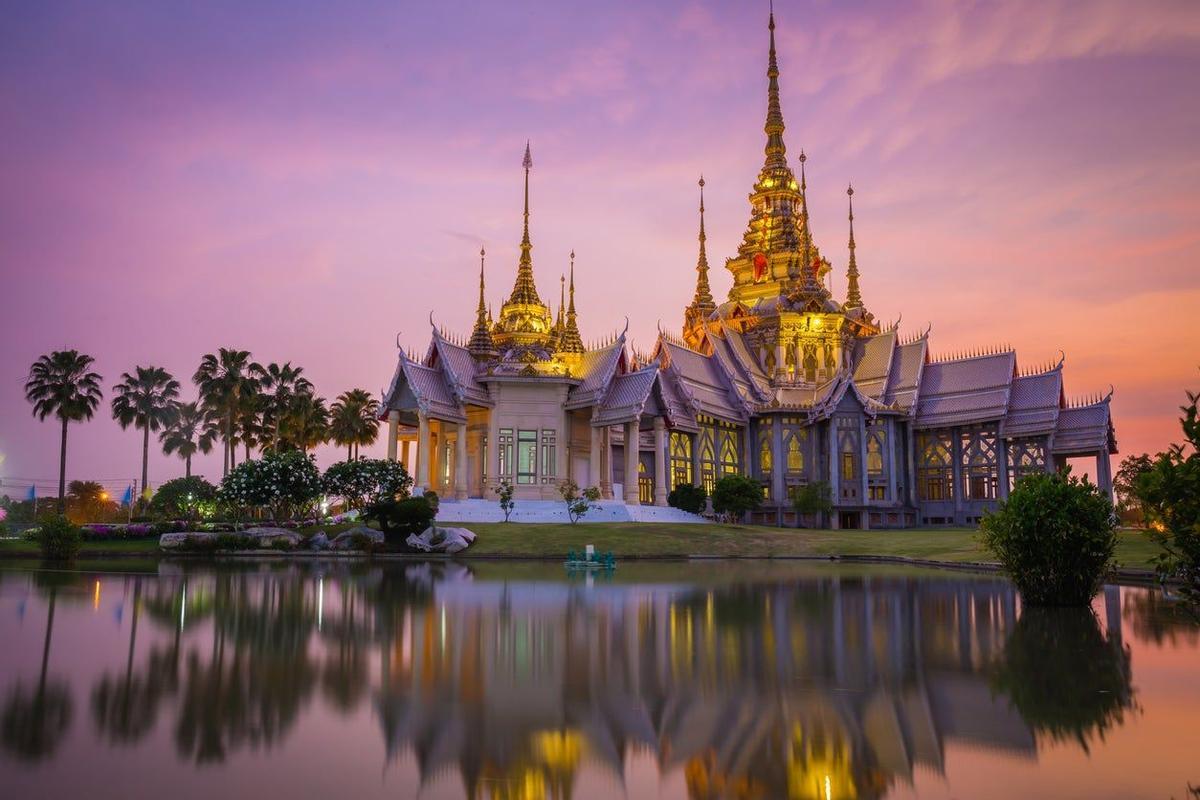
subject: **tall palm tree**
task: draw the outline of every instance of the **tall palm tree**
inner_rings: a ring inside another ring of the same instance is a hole
[[[72,421],[90,420],[102,399],[101,376],[89,370],[94,360],[91,356],[68,349],[41,356],[31,367],[24,389],[26,398],[33,406],[33,414],[43,421],[52,414],[61,421],[61,434],[58,506],[59,514],[64,511],[66,481],[65,472],[68,424]]]
[[[264,408],[267,401],[256,387],[255,393],[245,398],[240,406],[236,422],[237,426],[236,434],[237,440],[244,446],[244,460],[250,460],[252,447],[263,448],[266,441],[267,430],[264,420]]]
[[[371,444],[377,439],[379,428],[379,402],[367,390],[353,389],[341,394],[330,408],[330,436],[337,444],[347,446],[348,459],[358,458],[360,444]]]
[[[324,399],[309,393],[294,396],[281,426],[281,442],[306,453],[309,449],[325,442],[329,437],[329,412]]]
[[[113,387],[115,395],[111,402],[113,416],[123,429],[131,425],[143,431],[143,443],[141,481],[141,490],[144,496],[148,489],[148,460],[150,433],[167,427],[174,419],[180,387],[179,382],[163,368],[152,366],[143,367],[137,366],[134,374],[122,373],[122,380]]]
[[[165,454],[169,455],[177,452],[185,461],[185,477],[191,477],[191,459],[198,452],[207,454],[212,448],[218,435],[218,426],[216,421],[201,408],[198,402],[177,404],[174,421],[159,435],[159,440]]]
[[[237,422],[240,408],[245,398],[252,396],[257,388],[257,383],[249,372],[251,352],[229,348],[220,348],[217,354],[206,354],[192,379],[199,388],[203,407],[221,421],[221,437],[224,444],[223,465],[223,474],[228,474],[235,459],[235,448],[237,437]]]
[[[279,449],[281,423],[288,412],[289,404],[296,395],[313,393],[313,387],[310,381],[302,375],[303,367],[293,367],[289,361],[281,365],[273,362],[265,367],[256,363],[251,365],[251,371],[255,376],[265,399],[263,411],[263,428],[270,433],[270,446],[273,451]]]

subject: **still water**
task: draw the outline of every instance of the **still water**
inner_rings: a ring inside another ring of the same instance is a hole
[[[0,569],[0,795],[9,798],[71,797],[620,798],[1185,798],[1200,779],[1200,637],[1159,594],[1143,588],[1108,586],[1090,610],[1023,610],[1012,585],[994,576],[807,563],[622,564],[611,578],[569,577],[555,564],[295,563],[272,561],[228,566],[164,563],[145,572],[116,563],[111,570],[59,572],[15,565]]]

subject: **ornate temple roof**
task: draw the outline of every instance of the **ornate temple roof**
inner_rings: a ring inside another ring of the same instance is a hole
[[[422,365],[409,357],[401,349],[398,359],[397,367],[388,391],[384,397],[383,407],[388,410],[404,410],[413,406],[425,413],[444,420],[466,422],[465,411],[456,398],[441,368]]]
[[[1002,419],[1007,412],[1010,388],[1015,371],[1015,353],[1010,350],[997,353],[925,364],[918,396],[916,422],[918,427],[929,428],[976,423]]]
[[[877,335],[858,340],[853,357],[855,366],[853,372],[854,381],[865,395],[879,402],[884,402],[890,374],[894,360],[898,333],[893,329]]]
[[[1001,428],[1001,434],[1007,437],[1046,435],[1053,433],[1056,429],[1060,408],[1063,403],[1062,361],[1058,365],[1045,373],[1020,376],[1013,379],[1008,411]]]
[[[1111,418],[1110,404],[1111,394],[1088,404],[1062,408],[1059,412],[1052,442],[1052,451],[1059,455],[1084,454],[1089,455],[1098,451],[1117,453],[1117,445]]]
[[[569,409],[583,408],[593,404],[600,399],[614,376],[618,374],[624,358],[625,343],[624,332],[610,343],[584,352],[579,363],[576,375],[582,382],[570,390],[566,406]]]
[[[659,377],[658,365],[651,365],[635,371],[616,376],[611,382],[593,416],[593,424],[615,424],[639,417],[645,409]]]
[[[431,366],[443,365],[445,378],[460,403],[471,403],[483,406],[492,405],[487,389],[477,379],[478,363],[468,348],[451,342],[434,329],[429,356],[426,361]]]
[[[674,368],[672,375],[677,376],[687,396],[696,402],[699,413],[706,414],[729,421],[744,421],[748,416],[746,405],[738,394],[731,378],[715,358],[692,350],[685,345],[660,335],[654,354],[662,362],[663,357]]]

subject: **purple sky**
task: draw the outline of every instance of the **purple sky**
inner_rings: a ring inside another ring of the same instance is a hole
[[[763,159],[767,4],[700,2],[437,3],[30,3],[8,8],[0,34],[0,263],[3,267],[0,324],[0,475],[9,486],[57,477],[57,429],[32,418],[21,389],[30,361],[52,349],[77,348],[95,355],[107,391],[101,415],[72,429],[67,477],[124,482],[139,472],[140,436],[109,419],[107,389],[134,365],[161,364],[188,384],[201,355],[224,345],[252,350],[256,359],[299,362],[326,397],[356,386],[378,392],[392,376],[396,340],[424,351],[430,309],[447,328],[470,331],[480,243],[488,248],[489,299],[496,307],[511,288],[520,236],[521,154],[531,139],[534,266],[542,296],[558,298],[557,279],[575,248],[581,324],[586,340],[618,330],[628,314],[635,346],[650,349],[658,322],[675,331],[695,280],[697,176],[706,175],[708,244],[715,292],[722,296],[731,282],[722,266],[748,221],[747,193]],[[1178,437],[1177,406],[1200,382],[1200,227],[1200,92],[1200,6],[1182,2],[778,2],[775,7],[788,158],[806,149],[813,229],[844,290],[846,183],[854,181],[858,255],[866,304],[883,320],[902,314],[907,331],[933,323],[933,352],[1011,343],[1023,364],[1051,361],[1065,350],[1069,395],[1116,390],[1113,407],[1122,454],[1157,450]],[[182,474],[182,462],[155,454],[151,483]],[[196,470],[219,478],[218,453],[198,461]]]

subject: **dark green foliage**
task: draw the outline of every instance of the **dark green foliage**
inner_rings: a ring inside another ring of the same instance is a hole
[[[713,508],[715,512],[724,516],[731,521],[740,520],[747,512],[759,508],[763,499],[763,486],[758,480],[739,474],[731,474],[723,477],[716,482],[712,497]]]
[[[514,488],[511,482],[506,479],[502,479],[494,490],[498,496],[500,508],[504,514],[504,523],[509,522],[510,515],[515,505],[514,496]]]
[[[36,536],[43,557],[49,560],[71,560],[78,554],[82,541],[81,530],[62,515],[49,517],[41,521]]]
[[[281,453],[267,453],[261,459],[246,461],[236,467],[223,479],[217,495],[222,504],[236,513],[239,517],[247,511],[266,510],[272,519],[278,521],[307,517],[321,493],[321,477],[312,457],[297,451],[288,451]]]
[[[359,459],[335,463],[326,470],[322,480],[323,490],[328,494],[342,497],[348,508],[360,511],[370,505],[384,500],[407,497],[413,482],[404,465],[398,462],[384,459]]]
[[[1055,740],[1077,740],[1086,751],[1090,737],[1101,736],[1122,724],[1125,710],[1133,707],[1130,654],[1119,642],[1105,639],[1090,608],[1048,608],[1026,607],[1017,623],[991,678],[993,689],[1006,695],[1030,728]]]
[[[1117,508],[1120,513],[1128,516],[1138,523],[1148,523],[1148,509],[1136,490],[1137,482],[1142,475],[1152,469],[1154,462],[1148,454],[1128,456],[1122,460],[1113,479],[1113,487],[1117,500]]]
[[[590,487],[582,490],[574,481],[568,480],[559,484],[558,490],[566,506],[570,522],[574,524],[591,509],[599,507],[592,504],[600,499],[600,490],[596,487]]]
[[[689,484],[680,484],[670,491],[667,499],[668,505],[693,514],[700,514],[705,510],[707,494],[702,486],[696,486]]]
[[[428,500],[426,495],[397,500],[385,500],[367,507],[363,515],[365,519],[376,521],[390,544],[402,544],[409,535],[421,533],[430,527],[436,515]]]
[[[1095,485],[1070,475],[1068,469],[1061,473],[1033,474],[1019,481],[1007,501],[1001,502],[997,511],[986,515],[981,523],[981,541],[995,556],[1018,588],[1026,605],[1087,605],[1113,566],[1112,558],[1116,543],[1116,530],[1111,501]]]
[[[182,519],[193,521],[199,518],[203,509],[214,509],[217,496],[217,487],[200,477],[194,476],[170,480],[162,484],[152,498],[150,505],[151,510],[172,519]]]
[[[828,482],[818,480],[795,488],[792,494],[793,507],[799,515],[805,516],[812,515],[822,515],[830,513],[833,509],[831,488]]]
[[[1155,536],[1164,550],[1158,566],[1160,578],[1181,582],[1181,593],[1194,613],[1200,616],[1200,413],[1197,406],[1200,395],[1188,392],[1189,405],[1180,408],[1185,413],[1180,422],[1186,443],[1173,445],[1155,459],[1150,469],[1140,474],[1135,482],[1134,493],[1146,510],[1147,515],[1158,530]]]
[[[440,503],[439,495],[434,491],[428,490],[423,493],[423,496],[435,515],[438,511]]]
[[[351,550],[366,552],[373,552],[377,549],[377,545],[374,539],[368,535],[363,533],[353,533],[350,538],[351,546]]]

